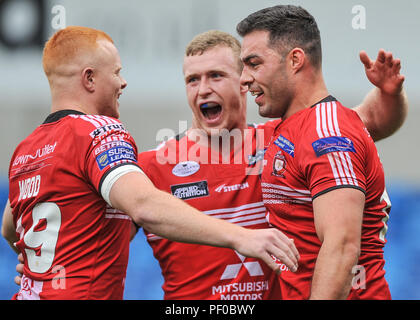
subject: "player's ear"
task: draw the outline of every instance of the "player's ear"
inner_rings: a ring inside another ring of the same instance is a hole
[[[294,73],[296,73],[301,69],[304,64],[307,57],[303,49],[302,49],[298,47],[293,49],[292,49],[287,56],[288,58],[289,64]]]
[[[94,72],[93,68],[89,67],[86,68],[82,70],[82,83],[86,90],[90,91],[88,92],[93,92],[95,89],[95,85]]]

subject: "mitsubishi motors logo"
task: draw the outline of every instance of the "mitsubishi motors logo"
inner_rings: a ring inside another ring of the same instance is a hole
[[[235,251],[235,252],[241,261],[241,263],[235,264],[227,265],[220,279],[222,280],[233,279],[237,277],[243,265],[246,268],[250,276],[259,276],[264,275],[263,271],[259,262],[255,261],[249,262],[244,262],[246,258],[246,257],[242,255]]]

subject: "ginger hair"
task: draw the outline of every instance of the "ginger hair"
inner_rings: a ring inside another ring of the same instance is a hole
[[[241,45],[239,41],[234,37],[228,33],[216,30],[211,30],[195,36],[187,46],[185,50],[185,56],[189,56],[200,55],[206,51],[215,47],[220,46],[224,46],[229,48],[232,50],[234,57],[237,61],[239,73],[241,73],[243,68],[242,62],[240,58],[241,50]]]
[[[71,63],[79,54],[93,52],[98,46],[98,40],[105,40],[114,43],[111,37],[103,31],[81,26],[70,26],[55,33],[46,43],[43,52],[43,65],[44,71],[47,77],[59,71],[60,66]]]

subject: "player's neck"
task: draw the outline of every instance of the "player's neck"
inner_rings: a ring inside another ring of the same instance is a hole
[[[295,95],[286,113],[283,118],[284,120],[296,113],[307,108],[308,108],[329,95],[329,93],[324,80],[321,73],[319,76],[313,78],[306,81],[302,81],[302,85],[300,84],[298,85],[296,90]]]
[[[91,114],[93,113],[84,106],[90,105],[88,103],[84,103],[79,99],[69,98],[65,96],[54,94],[52,94],[51,109],[51,113],[63,110],[73,110],[81,112],[87,114]]]

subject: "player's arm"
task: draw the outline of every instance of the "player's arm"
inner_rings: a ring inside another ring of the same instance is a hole
[[[14,243],[18,241],[19,240],[16,235],[16,231],[14,226],[12,213],[12,209],[10,205],[10,201],[8,200],[5,207],[2,220],[2,227],[1,229],[2,235],[6,240],[12,249],[17,253],[19,253],[17,248],[15,247]]]
[[[403,124],[406,118],[408,111],[408,102],[406,94],[403,88],[404,76],[400,74],[401,64],[399,59],[394,59],[392,52],[386,52],[381,49],[378,54],[377,58],[374,62],[370,59],[365,51],[360,51],[360,59],[364,65],[367,78],[376,87],[371,90],[360,105],[354,108],[362,120],[375,142],[391,135],[397,131]]]
[[[351,288],[353,266],[357,264],[360,251],[361,233],[363,213],[365,198],[363,192],[357,189],[349,188],[341,188],[326,193],[314,199],[313,204],[315,226],[317,234],[322,244],[317,259],[312,281],[311,295],[309,299],[346,299]]]
[[[259,258],[266,262],[272,269],[278,271],[279,267],[273,260],[270,255],[274,255],[282,261],[293,270],[297,267],[298,253],[292,241],[277,229],[265,229],[255,230],[243,228],[219,219],[212,218],[202,213],[181,200],[165,192],[156,189],[147,176],[139,172],[130,172],[118,178],[110,188],[109,197],[110,205],[130,215],[136,224],[153,233],[174,241],[186,242],[232,248],[244,255]],[[104,195],[105,200],[108,195]]]

